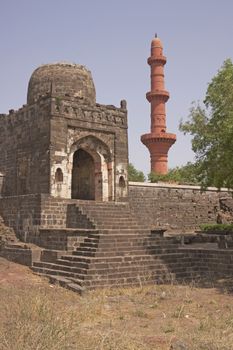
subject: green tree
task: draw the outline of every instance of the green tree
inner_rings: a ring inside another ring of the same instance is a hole
[[[231,60],[227,59],[217,74],[208,85],[203,107],[198,104],[192,106],[188,120],[180,123],[180,128],[185,134],[189,133],[193,136],[192,143],[192,148],[196,155],[196,159],[198,164],[198,173],[203,187],[210,186],[233,188],[233,65]]]
[[[145,181],[145,177],[142,171],[137,170],[133,165],[134,164],[129,163],[128,170],[128,177],[129,181],[138,182],[143,182]]]
[[[198,163],[194,163],[188,162],[187,164],[183,166],[170,169],[166,175],[162,175],[154,173],[153,172],[148,175],[148,179],[152,182],[156,182],[161,181],[171,183],[183,184],[194,185],[199,185],[200,183],[198,172],[199,171],[199,167]]]

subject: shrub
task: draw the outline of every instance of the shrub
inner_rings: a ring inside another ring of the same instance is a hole
[[[200,229],[205,232],[208,233],[220,233],[222,234],[233,233],[233,224],[202,224],[201,226],[200,224]]]

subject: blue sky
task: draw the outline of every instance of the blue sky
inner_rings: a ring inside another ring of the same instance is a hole
[[[41,64],[60,61],[69,61],[85,65],[92,71],[99,103],[119,105],[121,99],[126,99],[128,104],[129,148],[129,156],[132,163],[147,174],[150,168],[149,154],[146,148],[140,141],[140,135],[149,132],[150,124],[150,107],[145,97],[146,92],[150,90],[150,71],[146,61],[150,53],[150,43],[156,31],[164,44],[164,53],[167,57],[167,64],[165,68],[166,89],[170,92],[170,98],[167,104],[167,131],[177,133],[177,141],[169,153],[169,168],[194,160],[194,156],[191,150],[190,137],[178,132],[179,120],[188,116],[192,101],[203,100],[207,86],[226,58],[233,58],[233,24],[232,20],[233,0],[169,0],[114,0],[0,0],[0,113],[7,113],[10,108],[18,109],[26,103],[27,85],[31,74],[35,68]]]

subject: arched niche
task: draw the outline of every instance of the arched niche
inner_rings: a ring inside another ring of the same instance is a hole
[[[124,197],[126,189],[126,184],[125,177],[121,175],[119,178],[119,183],[120,197]]]
[[[58,183],[62,183],[63,181],[63,173],[61,169],[62,168],[57,168],[55,174],[55,182]]]

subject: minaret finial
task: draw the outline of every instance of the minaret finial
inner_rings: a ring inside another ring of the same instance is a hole
[[[157,38],[157,33],[155,33],[155,38]]]

